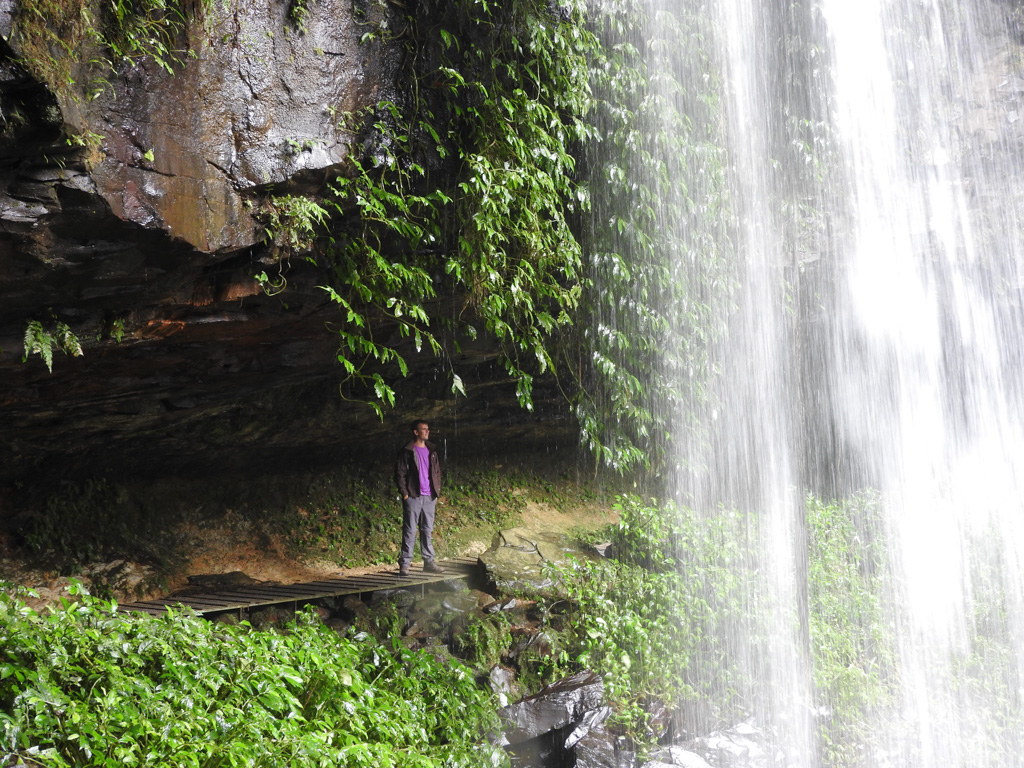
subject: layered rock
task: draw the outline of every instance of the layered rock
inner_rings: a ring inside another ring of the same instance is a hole
[[[396,27],[395,7],[326,0],[306,4],[300,30],[288,2],[205,2],[174,45],[189,52],[169,71],[150,58],[118,62],[115,71],[87,63],[110,54],[86,37],[73,42],[77,53],[64,82],[42,82],[39,51],[19,27],[24,9],[14,0],[0,0],[0,218],[0,479],[18,479],[35,470],[62,478],[112,467],[132,473],[233,469],[249,471],[340,460],[339,451],[363,457],[380,445],[389,453],[411,415],[434,419],[443,433],[457,410],[464,438],[517,409],[512,387],[492,387],[495,353],[484,344],[466,346],[460,359],[479,368],[479,377],[463,372],[465,384],[488,388],[478,407],[458,408],[434,355],[409,349],[406,408],[381,424],[369,409],[338,397],[343,371],[336,361],[338,315],[319,286],[329,280],[322,269],[300,258],[284,259],[266,240],[261,217],[274,195],[313,194],[344,167],[349,148],[344,116],[390,99],[403,48],[400,41],[362,40],[377,25]],[[23,361],[23,337],[30,320],[52,334],[62,322],[82,341],[83,357],[55,355],[52,374],[36,354]],[[263,272],[288,286],[280,295],[265,295],[254,276]],[[345,391],[356,401],[365,393]]]

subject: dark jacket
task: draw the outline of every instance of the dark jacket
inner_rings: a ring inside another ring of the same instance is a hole
[[[419,472],[414,449],[416,443],[412,441],[398,451],[395,469],[395,479],[399,492],[403,496],[420,497],[419,478]],[[426,441],[425,445],[429,452],[429,473],[433,497],[439,496],[441,491],[441,474],[440,463],[437,448],[432,442]]]

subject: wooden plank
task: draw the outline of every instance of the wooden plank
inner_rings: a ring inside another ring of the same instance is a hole
[[[267,585],[255,584],[247,587],[232,587],[231,592],[258,592],[270,595],[281,595],[285,596],[306,594],[310,591],[300,584],[291,585],[287,587],[281,587],[274,585]]]
[[[479,566],[475,559],[463,558],[444,562],[445,573],[431,574],[420,571],[404,576],[392,571],[354,576],[340,576],[336,578],[286,585],[255,585],[237,586],[222,592],[205,592],[194,595],[169,596],[164,598],[119,604],[119,610],[141,612],[156,616],[163,614],[169,608],[190,608],[200,614],[308,601],[329,597],[357,594],[435,583],[453,578],[464,578]]]
[[[153,615],[159,615],[163,613],[165,609],[161,606],[157,606],[144,604],[119,604],[118,609],[125,611],[134,611],[147,613]]]
[[[225,610],[235,609],[249,605],[246,603],[240,603],[236,601],[224,601],[198,600],[194,598],[187,598],[180,601],[180,604],[189,606],[198,611]]]
[[[221,595],[203,593],[199,595],[184,595],[173,599],[180,601],[198,602],[207,603],[213,605],[237,605],[237,600],[232,600],[226,599]]]

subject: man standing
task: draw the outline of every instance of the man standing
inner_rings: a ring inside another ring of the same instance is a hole
[[[403,500],[403,540],[398,562],[400,575],[408,576],[418,530],[425,573],[442,573],[444,569],[435,563],[432,536],[436,504],[441,488],[441,470],[436,446],[428,440],[430,431],[428,423],[422,420],[416,420],[411,424],[413,439],[399,451],[395,469],[395,478],[398,490]]]

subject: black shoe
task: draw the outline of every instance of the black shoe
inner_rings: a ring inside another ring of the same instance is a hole
[[[444,569],[439,565],[433,562],[425,563],[423,567],[424,572],[429,573],[444,573]]]
[[[409,576],[410,572],[409,568],[407,567],[400,567],[399,572],[399,576]]]

